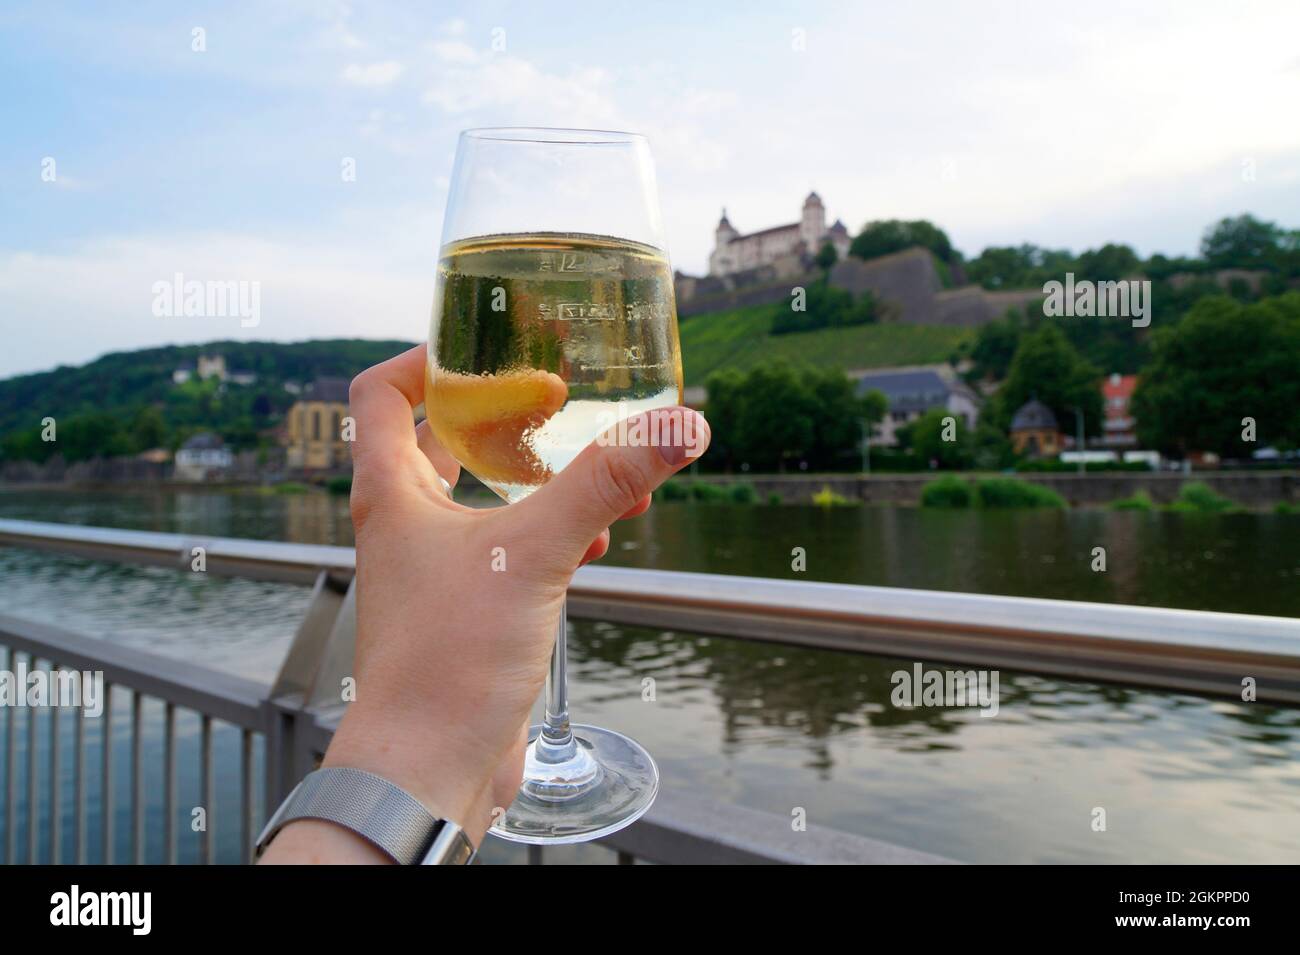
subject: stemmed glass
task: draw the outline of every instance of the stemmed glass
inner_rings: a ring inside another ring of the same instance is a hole
[[[651,155],[644,136],[619,132],[529,128],[472,129],[460,134],[445,218],[429,338],[425,412],[438,441],[469,471],[509,503],[522,499],[571,462],[596,437],[623,417],[682,403],[682,376],[671,269],[665,251]],[[650,755],[637,742],[610,730],[570,722],[567,702],[566,619],[562,610],[546,685],[544,722],[531,728],[522,788],[490,831],[503,839],[534,844],[573,843],[599,838],[630,824],[648,809],[657,793],[658,771]]]

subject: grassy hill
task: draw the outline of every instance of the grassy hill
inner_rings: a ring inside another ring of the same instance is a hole
[[[689,386],[703,384],[708,375],[725,367],[744,370],[763,361],[778,358],[825,367],[856,368],[937,363],[949,358],[956,346],[974,334],[973,329],[944,326],[924,326],[883,323],[834,328],[775,336],[769,332],[777,309],[785,307],[782,303],[743,307],[723,312],[693,316],[681,321],[680,328],[686,382]]]

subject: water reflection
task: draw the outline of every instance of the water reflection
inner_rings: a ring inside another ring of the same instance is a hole
[[[1300,850],[1300,711],[1002,672],[998,716],[987,719],[971,708],[897,708],[890,704],[891,674],[915,662],[578,621],[570,644],[576,718],[627,731],[647,745],[661,763],[665,789],[771,811],[783,825],[793,806],[805,808],[811,821],[971,861],[1294,861]],[[646,518],[617,527],[609,562],[635,566],[1293,615],[1300,609],[1300,520],[1268,515],[1193,516],[1102,512],[945,514],[903,509],[734,508],[660,504]],[[265,679],[271,676],[306,605],[307,589],[75,559],[0,547],[0,609]],[[174,494],[0,494],[0,516],[213,535],[351,544],[346,498],[186,492]],[[1106,807],[1111,831],[1094,834],[1089,824],[1093,806]],[[1107,572],[1088,569],[1096,545],[1107,548]],[[794,547],[807,551],[807,573],[790,569]],[[645,680],[653,680],[653,702],[645,700]]]

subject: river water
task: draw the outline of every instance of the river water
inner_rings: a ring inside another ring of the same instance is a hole
[[[802,809],[809,821],[971,862],[1300,862],[1300,710],[1002,672],[997,717],[957,708],[900,709],[890,704],[891,674],[914,662],[575,620],[570,644],[573,711],[577,719],[626,731],[647,745],[660,763],[665,789],[771,811],[780,825]],[[935,512],[904,508],[751,507],[658,502],[648,515],[616,528],[608,563],[630,566],[1295,616],[1300,613],[1300,518],[1274,515],[1196,515],[1077,510],[1062,512]],[[265,679],[271,678],[308,599],[305,588],[206,577],[0,548],[0,612],[30,616],[109,639]],[[352,544],[346,501],[318,493],[0,493],[0,517],[316,543]],[[605,859],[598,849],[553,850],[550,861]],[[230,806],[237,797],[237,780],[218,779],[218,802]],[[489,861],[520,861],[515,848],[490,843]],[[233,825],[223,826],[219,843],[227,857],[238,851]],[[1106,572],[1092,571],[1095,547],[1106,548]],[[806,571],[791,570],[793,548],[805,549]],[[655,678],[655,702],[642,701],[642,680]],[[1106,831],[1092,828],[1098,807],[1106,811]],[[182,804],[195,781],[182,779]],[[218,753],[238,742],[219,737]]]

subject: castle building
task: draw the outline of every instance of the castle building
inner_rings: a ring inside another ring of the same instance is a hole
[[[842,221],[838,220],[827,229],[825,208],[820,197],[813,191],[804,202],[801,217],[797,222],[742,235],[731,225],[724,209],[715,233],[715,248],[709,259],[709,276],[726,275],[774,263],[779,259],[789,256],[815,256],[827,241],[835,248],[840,259],[846,258],[851,239]]]

